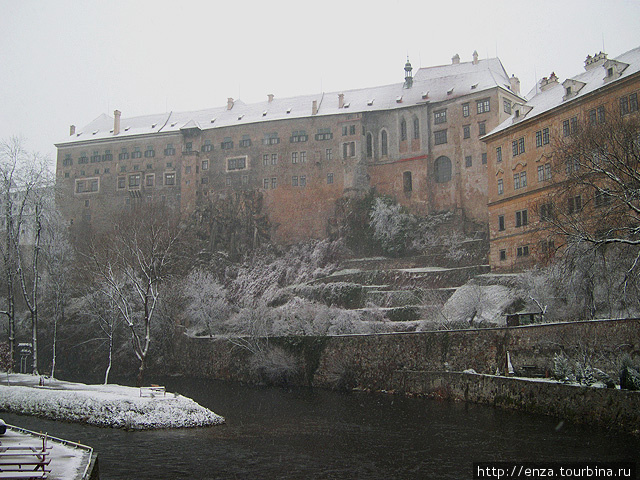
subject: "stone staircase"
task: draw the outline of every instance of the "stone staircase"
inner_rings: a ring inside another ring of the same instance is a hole
[[[462,285],[475,276],[488,273],[490,269],[486,263],[487,243],[484,239],[466,241],[459,246],[460,255],[450,259],[445,253],[445,247],[436,247],[426,255],[397,258],[380,257],[360,258],[353,258],[343,261],[339,269],[330,276],[314,280],[315,284],[329,284],[346,283],[359,285],[362,289],[359,305],[355,305],[351,308],[367,312],[372,319],[383,318],[394,323],[392,330],[399,331],[408,331],[415,330],[418,321],[433,318],[451,295]]]

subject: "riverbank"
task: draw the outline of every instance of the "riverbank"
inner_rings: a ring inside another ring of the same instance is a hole
[[[39,416],[50,419],[84,423],[96,426],[137,430],[210,426],[224,423],[224,418],[186,397],[172,393],[142,396],[139,388],[116,385],[91,385],[47,379],[41,383],[41,377],[30,375],[0,373],[0,411]]]

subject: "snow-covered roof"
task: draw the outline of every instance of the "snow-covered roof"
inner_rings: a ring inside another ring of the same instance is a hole
[[[549,86],[542,91],[538,84],[527,94],[525,108],[520,111],[520,115],[516,121],[515,110],[513,115],[487,134],[487,137],[540,115],[562,105],[570,104],[595,91],[607,85],[618,82],[640,71],[640,46],[618,56],[614,60],[623,64],[628,65],[619,75],[612,79],[607,78],[606,66],[613,60],[608,60],[562,82]],[[572,86],[574,92],[570,97],[566,97],[566,86]]]
[[[310,94],[249,104],[236,99],[231,109],[226,106],[187,112],[173,112],[129,118],[121,118],[119,135],[113,135],[114,122],[113,117],[103,114],[71,136],[64,139],[59,145],[103,139],[122,138],[157,133],[177,132],[182,129],[197,128],[203,130],[284,119],[312,117],[312,104],[317,103],[317,115],[329,115],[398,109],[428,102],[432,103],[445,101],[497,87],[509,89],[509,79],[499,59],[495,58],[485,60],[440,66],[421,68],[415,74],[412,88],[405,88],[403,83],[337,92]],[[343,94],[343,108],[339,106],[338,94]]]

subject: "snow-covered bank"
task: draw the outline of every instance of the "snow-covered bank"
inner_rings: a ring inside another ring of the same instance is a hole
[[[9,376],[10,386],[7,386],[7,374],[0,374],[0,411],[40,416],[50,419],[84,423],[104,427],[135,429],[177,428],[215,425],[224,423],[224,418],[201,406],[194,401],[178,394],[168,393],[164,396],[142,397],[138,388],[115,385],[88,385],[47,379],[45,386],[39,386],[39,377],[13,374]]]

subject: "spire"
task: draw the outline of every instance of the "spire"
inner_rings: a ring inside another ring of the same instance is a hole
[[[407,61],[404,67],[405,75],[405,79],[404,88],[411,88],[413,83],[412,71],[412,67],[407,54]]]

